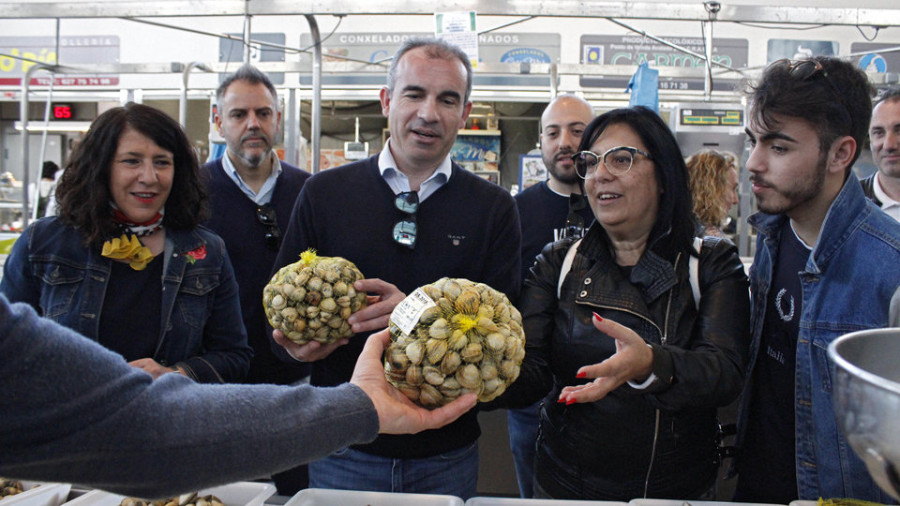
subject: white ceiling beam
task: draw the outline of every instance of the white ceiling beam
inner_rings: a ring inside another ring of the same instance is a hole
[[[435,8],[427,2],[404,0],[359,1],[355,0],[147,0],[83,1],[38,2],[0,1],[0,18],[104,18],[129,17],[221,16],[266,15],[351,15],[432,14]],[[701,21],[710,17],[702,2],[680,3],[669,3],[556,0],[448,0],[441,3],[441,11],[456,11],[473,10],[483,15],[566,17],[608,17],[626,19]],[[788,24],[812,24],[876,26],[900,26],[900,9],[839,8],[767,6],[729,5],[724,3],[715,18],[723,22],[746,22]]]

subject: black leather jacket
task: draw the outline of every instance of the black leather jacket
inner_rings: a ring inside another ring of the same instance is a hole
[[[673,263],[646,251],[628,278],[614,262],[596,224],[586,233],[557,300],[557,287],[562,263],[572,241],[564,240],[545,247],[525,283],[519,303],[526,334],[526,356],[520,377],[503,398],[505,403],[524,405],[544,397],[536,463],[536,482],[554,498],[583,498],[627,501],[640,496],[695,499],[714,483],[716,472],[716,408],[730,403],[741,391],[749,344],[749,284],[736,249],[728,240],[706,237],[699,261],[700,307],[696,310],[690,285],[687,250]],[[637,390],[626,384],[595,403],[567,405],[556,403],[561,387],[585,382],[574,376],[581,366],[599,363],[615,352],[615,340],[596,331],[591,321],[593,311],[637,331],[654,350],[654,372],[659,379],[646,390]]]

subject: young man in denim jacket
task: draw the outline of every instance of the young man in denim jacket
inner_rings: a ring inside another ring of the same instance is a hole
[[[808,60],[775,62],[766,69],[760,81],[751,89],[747,133],[752,151],[746,165],[760,212],[748,219],[758,232],[756,255],[750,271],[752,302],[752,333],[751,356],[739,417],[737,472],[739,476],[735,500],[786,504],[795,499],[850,498],[893,503],[875,484],[838,429],[831,399],[831,365],[827,356],[827,344],[847,332],[888,326],[889,304],[900,283],[900,225],[867,200],[851,169],[863,146],[871,114],[871,88],[864,73],[851,64],[834,58],[816,57]]]

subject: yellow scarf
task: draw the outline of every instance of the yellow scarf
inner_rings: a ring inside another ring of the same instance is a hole
[[[154,258],[149,248],[143,246],[137,236],[132,234],[130,240],[124,234],[119,238],[114,238],[105,242],[102,249],[102,256],[114,259],[120,259],[127,260],[132,269],[137,270],[143,270],[150,261]]]

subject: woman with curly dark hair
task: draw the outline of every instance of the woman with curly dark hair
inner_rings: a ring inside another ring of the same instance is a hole
[[[71,157],[57,188],[58,216],[35,221],[19,238],[5,264],[0,290],[11,302],[27,302],[41,314],[71,328],[122,355],[130,364],[157,377],[165,373],[179,373],[201,382],[235,382],[245,377],[251,355],[242,321],[236,282],[223,242],[217,235],[199,225],[205,216],[206,193],[199,177],[197,157],[180,125],[159,110],[143,105],[131,103],[101,113]]]

